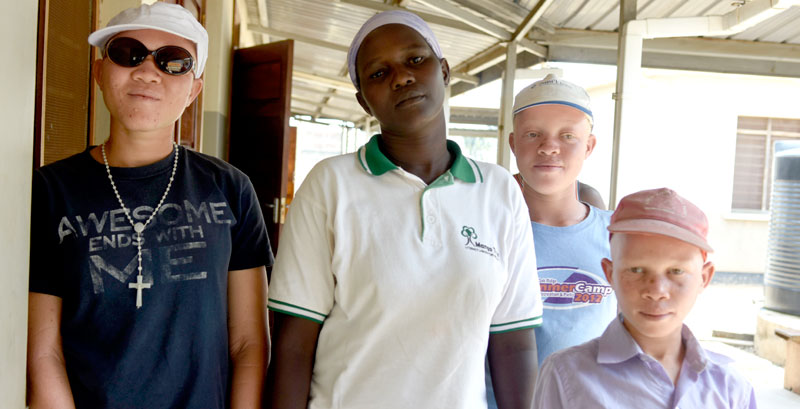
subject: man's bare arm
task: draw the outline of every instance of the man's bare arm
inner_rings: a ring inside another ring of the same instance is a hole
[[[232,365],[231,409],[248,408],[260,408],[265,376],[269,358],[269,342],[266,306],[267,288],[265,266],[242,270],[230,271],[228,277],[228,318],[229,348]]]
[[[61,339],[60,326],[62,307],[62,299],[52,295],[30,292],[29,297],[28,324],[28,346],[27,361],[28,383],[28,401],[30,409],[44,408],[75,409],[74,401],[66,371]]]

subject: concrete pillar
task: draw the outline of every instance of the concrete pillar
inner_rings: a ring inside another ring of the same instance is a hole
[[[502,87],[501,102],[499,114],[497,150],[497,164],[510,170],[511,154],[509,143],[509,135],[513,130],[513,117],[512,113],[514,94],[514,84],[517,61],[517,43],[513,41],[507,44],[506,57],[505,65],[502,80]]]
[[[0,120],[4,125],[3,148],[0,152],[0,184],[5,200],[0,201],[0,259],[3,265],[1,274],[3,282],[0,286],[0,362],[2,366],[0,378],[0,408],[25,408],[27,320],[27,311],[31,182],[31,172],[33,160],[33,133],[35,98],[38,9],[38,2],[32,1],[4,2],[0,16],[0,36],[5,39],[0,45],[1,53],[11,59],[0,66],[0,89],[4,90],[0,101]]]
[[[223,159],[227,159],[228,123],[228,117],[230,98],[232,55],[233,17],[234,7],[233,0],[206,1],[206,28],[209,34],[209,46],[208,61],[205,69],[204,80],[202,140],[199,150],[204,153]]]
[[[634,94],[638,88],[638,84],[641,74],[641,64],[643,39],[642,34],[628,29],[628,22],[636,19],[637,0],[621,0],[620,9],[620,23],[618,49],[616,91],[614,95],[615,101],[614,131],[612,145],[612,157],[609,200],[609,209],[615,209],[617,201],[617,196],[621,140],[627,135],[635,135],[636,116],[634,112],[636,105],[630,102],[635,99]]]

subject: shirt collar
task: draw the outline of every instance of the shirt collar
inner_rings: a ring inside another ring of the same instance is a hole
[[[389,160],[380,149],[379,144],[380,134],[376,134],[371,138],[369,142],[360,148],[357,153],[357,157],[363,169],[368,173],[375,176],[379,176],[389,171],[400,168]],[[449,171],[455,177],[467,183],[483,182],[483,178],[477,163],[463,155],[461,150],[457,143],[447,139],[447,150],[455,155],[455,159]]]
[[[614,364],[623,362],[635,357],[646,355],[623,325],[623,318],[621,314],[613,320],[599,339],[597,358],[598,364]],[[702,372],[708,365],[709,357],[689,328],[684,323],[681,332],[682,340],[686,348],[683,365],[698,373]],[[719,364],[726,364],[730,358],[722,357],[713,361]]]
[[[611,322],[599,339],[598,345],[597,362],[600,364],[612,364],[624,362],[643,353],[640,347],[630,335],[622,323],[622,316],[621,314]]]

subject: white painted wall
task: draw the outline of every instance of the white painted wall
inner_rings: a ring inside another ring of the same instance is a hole
[[[800,107],[796,102],[796,95],[800,95],[800,79],[794,79],[649,69],[644,72],[637,101],[640,135],[628,135],[622,142],[618,197],[640,190],[665,186],[672,188],[702,208],[707,214],[710,224],[709,240],[716,251],[712,256],[719,271],[746,272],[765,272],[769,215],[754,216],[730,212],[738,116],[755,116],[800,118]],[[586,163],[579,179],[598,188],[604,196],[608,198],[613,120],[612,83],[589,89],[597,122],[598,148]]]
[[[206,28],[209,34],[209,50],[207,63],[204,76],[203,123],[201,152],[224,159],[227,155],[228,126],[227,122],[230,100],[231,68],[233,24],[233,13],[234,7],[233,0],[206,1]]]
[[[0,10],[0,37],[7,40],[0,42],[0,52],[11,59],[0,65],[0,87],[3,91],[0,100],[0,120],[3,124],[3,148],[0,152],[0,187],[5,199],[0,201],[0,255],[3,266],[0,270],[3,282],[0,289],[0,408],[25,408],[25,388],[29,246],[31,175],[33,152],[33,132],[35,96],[38,2],[32,1],[4,2]]]

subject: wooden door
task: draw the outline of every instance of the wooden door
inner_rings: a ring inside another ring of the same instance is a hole
[[[230,118],[229,162],[249,176],[256,190],[268,228],[273,251],[277,250],[281,230],[285,217],[291,150],[294,145],[289,127],[293,52],[293,40],[288,40],[269,44],[235,50],[233,60],[232,98]]]
[[[33,167],[37,168],[83,151],[87,147],[90,130],[90,108],[92,95],[91,63],[95,52],[86,41],[95,26],[97,0],[39,0],[39,31],[37,53],[37,79],[34,133],[34,150]]]

